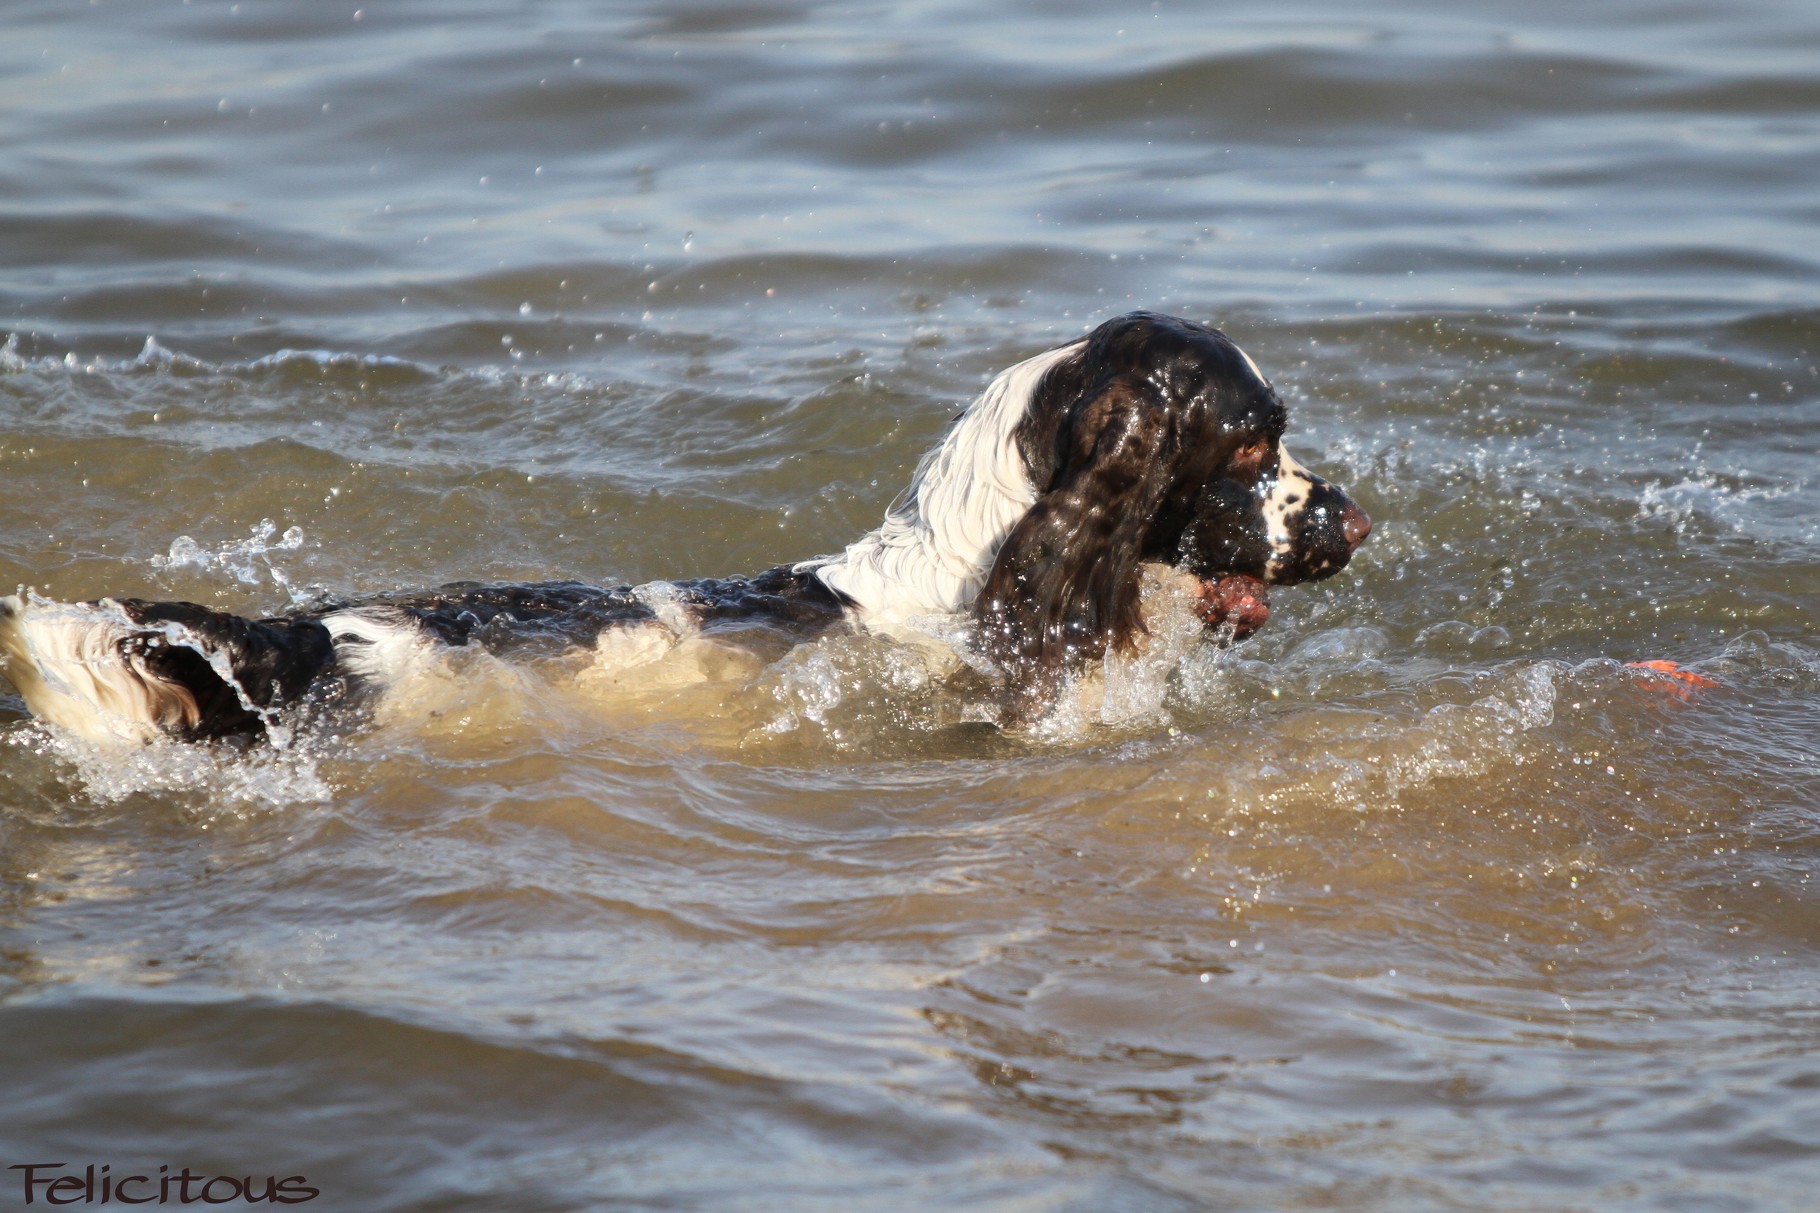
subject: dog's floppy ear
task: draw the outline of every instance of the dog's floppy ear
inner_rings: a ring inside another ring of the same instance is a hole
[[[1119,377],[1103,384],[1075,410],[1075,423],[1059,442],[1060,463],[1050,485],[1014,527],[998,552],[975,606],[983,649],[1001,663],[1052,672],[1073,661],[1097,659],[1109,648],[1126,648],[1144,631],[1139,605],[1137,569],[1145,533],[1171,485],[1180,444],[1174,418],[1152,385],[1134,377]]]

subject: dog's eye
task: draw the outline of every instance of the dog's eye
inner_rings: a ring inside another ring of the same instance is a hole
[[[1247,483],[1256,482],[1271,454],[1272,444],[1268,439],[1260,439],[1241,448],[1234,454],[1229,465],[1231,478]]]

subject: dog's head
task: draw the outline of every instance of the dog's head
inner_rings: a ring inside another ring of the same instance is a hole
[[[1180,490],[1175,511],[1161,511],[1148,544],[1152,551],[1201,580],[1200,610],[1209,627],[1229,626],[1241,638],[1262,627],[1269,617],[1268,584],[1294,584],[1328,577],[1344,568],[1371,530],[1371,520],[1341,488],[1305,469],[1282,444],[1288,413],[1267,379],[1245,353],[1216,330],[1179,322],[1158,342],[1158,324],[1146,317],[1140,326],[1161,349],[1171,383],[1192,385],[1185,394],[1202,398],[1217,417],[1215,432],[1205,445],[1215,454],[1178,534]],[[1185,478],[1191,486],[1200,473],[1196,469]]]
[[[1210,623],[1232,622],[1242,634],[1263,622],[1266,584],[1293,584],[1327,577],[1343,568],[1371,529],[1369,518],[1341,489],[1301,467],[1282,447],[1288,411],[1253,361],[1220,331],[1190,322],[1140,311],[1105,322],[1044,375],[1017,439],[1041,493],[1001,548],[978,604],[990,644],[1009,656],[1049,666],[1131,644],[1143,630],[1137,602],[1137,563],[1163,561],[1193,573],[1209,587],[1203,610]]]

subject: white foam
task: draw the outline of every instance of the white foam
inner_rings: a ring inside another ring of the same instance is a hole
[[[428,368],[413,361],[389,355],[356,354],[350,352],[315,349],[284,348],[242,364],[249,369],[268,369],[307,364],[323,368],[374,368],[381,367],[400,368],[428,372]]]
[[[1700,469],[1676,482],[1646,484],[1636,499],[1638,518],[1667,522],[1683,536],[1695,520],[1708,520],[1739,535],[1756,539],[1764,534],[1795,532],[1795,537],[1811,542],[1820,532],[1820,527],[1808,522],[1806,512],[1787,508],[1766,509],[1762,506],[1805,494],[1808,488],[1804,482],[1742,486],[1731,477]]]
[[[12,331],[0,345],[0,371],[13,373],[67,371],[94,374],[140,371],[167,372],[175,370],[191,374],[249,374],[296,366],[309,366],[321,369],[360,369],[393,368],[411,370],[430,378],[445,373],[439,369],[401,357],[319,349],[286,348],[251,360],[213,362],[170,349],[148,334],[139,352],[131,358],[117,359],[96,355],[85,357],[72,350],[60,355],[26,356],[20,352],[19,334]],[[526,383],[544,376],[517,376]],[[470,373],[477,378],[485,378],[485,370]]]
[[[68,763],[85,795],[99,802],[117,802],[142,793],[203,797],[212,809],[237,814],[247,809],[266,810],[299,804],[326,803],[336,791],[320,767],[329,745],[318,739],[285,747],[237,747],[223,743],[191,743],[156,737],[141,745],[100,744],[42,721],[35,721],[0,735],[4,744]]]

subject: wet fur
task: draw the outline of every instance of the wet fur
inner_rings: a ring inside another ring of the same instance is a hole
[[[1042,689],[1064,671],[1140,642],[1139,565],[1159,561],[1201,578],[1237,576],[1285,584],[1327,576],[1344,565],[1370,524],[1342,492],[1299,466],[1280,448],[1287,410],[1250,358],[1220,332],[1191,322],[1140,312],[1110,320],[1083,338],[1026,360],[998,375],[925,460],[881,526],[837,554],[740,577],[608,589],[570,581],[498,586],[462,583],[253,621],[193,604],[108,599],[77,607],[0,597],[0,667],[36,714],[93,737],[257,735],[271,714],[327,686],[381,686],[408,654],[432,646],[480,645],[499,652],[594,647],[605,633],[644,628],[672,637],[760,627],[807,639],[841,622],[888,630],[929,615],[971,611],[978,645],[1015,684]]]

